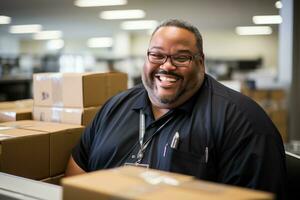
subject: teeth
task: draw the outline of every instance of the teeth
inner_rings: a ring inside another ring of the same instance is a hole
[[[176,79],[174,78],[167,77],[161,76],[160,75],[160,80],[163,81],[176,82]]]

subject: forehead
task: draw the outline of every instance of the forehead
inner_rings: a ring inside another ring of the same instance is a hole
[[[196,40],[195,35],[191,32],[183,28],[176,27],[172,26],[168,26],[166,27],[162,27],[157,30],[152,37],[150,43],[149,48],[159,48],[164,50],[168,50],[170,48],[179,48],[188,49],[194,51],[197,49],[196,46]]]

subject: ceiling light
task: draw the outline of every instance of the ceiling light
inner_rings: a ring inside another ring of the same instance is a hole
[[[11,18],[7,16],[2,16],[4,15],[1,16],[0,14],[0,24],[9,24],[11,22]]]
[[[10,28],[9,32],[14,34],[29,33],[35,33],[41,31],[42,27],[41,25],[37,24],[33,24],[29,25],[16,25],[10,26]]]
[[[109,20],[114,19],[128,19],[141,18],[145,17],[145,12],[143,10],[139,10],[137,9],[135,10],[118,10],[104,11],[100,13],[100,18]]]
[[[51,40],[47,41],[46,46],[47,49],[50,50],[56,50],[60,49],[64,47],[64,40],[60,39],[56,39],[58,40]]]
[[[39,32],[35,34],[34,33],[33,39],[38,40],[45,40],[58,39],[62,37],[62,32],[60,31],[42,31],[40,32]]]
[[[89,7],[106,6],[110,6],[121,5],[125,5],[127,4],[127,0],[75,0],[74,5],[80,7]]]
[[[113,43],[113,39],[110,37],[94,37],[96,38],[92,38],[88,39],[87,44],[88,47],[93,48],[103,48],[112,47]]]
[[[122,22],[121,27],[122,29],[127,30],[137,30],[150,29],[154,29],[158,24],[158,22],[154,20],[139,20],[135,21],[126,21]]]
[[[236,27],[236,33],[239,35],[270,35],[272,32],[272,28],[268,26],[239,26],[241,27]]]
[[[278,24],[282,23],[282,17],[279,15],[263,15],[261,16],[253,16],[253,18],[252,19],[254,24]]]
[[[281,1],[277,1],[275,2],[275,6],[277,9],[281,9],[283,6],[283,5]]]

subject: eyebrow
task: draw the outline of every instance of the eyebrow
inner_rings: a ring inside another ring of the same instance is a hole
[[[190,52],[192,51],[185,49],[181,49],[183,50],[179,50],[175,53],[177,54],[182,53],[187,53],[191,54],[194,52]],[[149,50],[157,50],[155,49],[159,50],[163,50],[163,48],[154,46],[154,47],[149,48]]]

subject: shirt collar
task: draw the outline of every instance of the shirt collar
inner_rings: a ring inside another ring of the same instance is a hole
[[[146,107],[149,107],[150,103],[146,89],[145,90],[144,86],[141,94],[136,100],[133,104],[133,105],[132,109],[134,110],[138,110],[143,109],[144,111]]]

